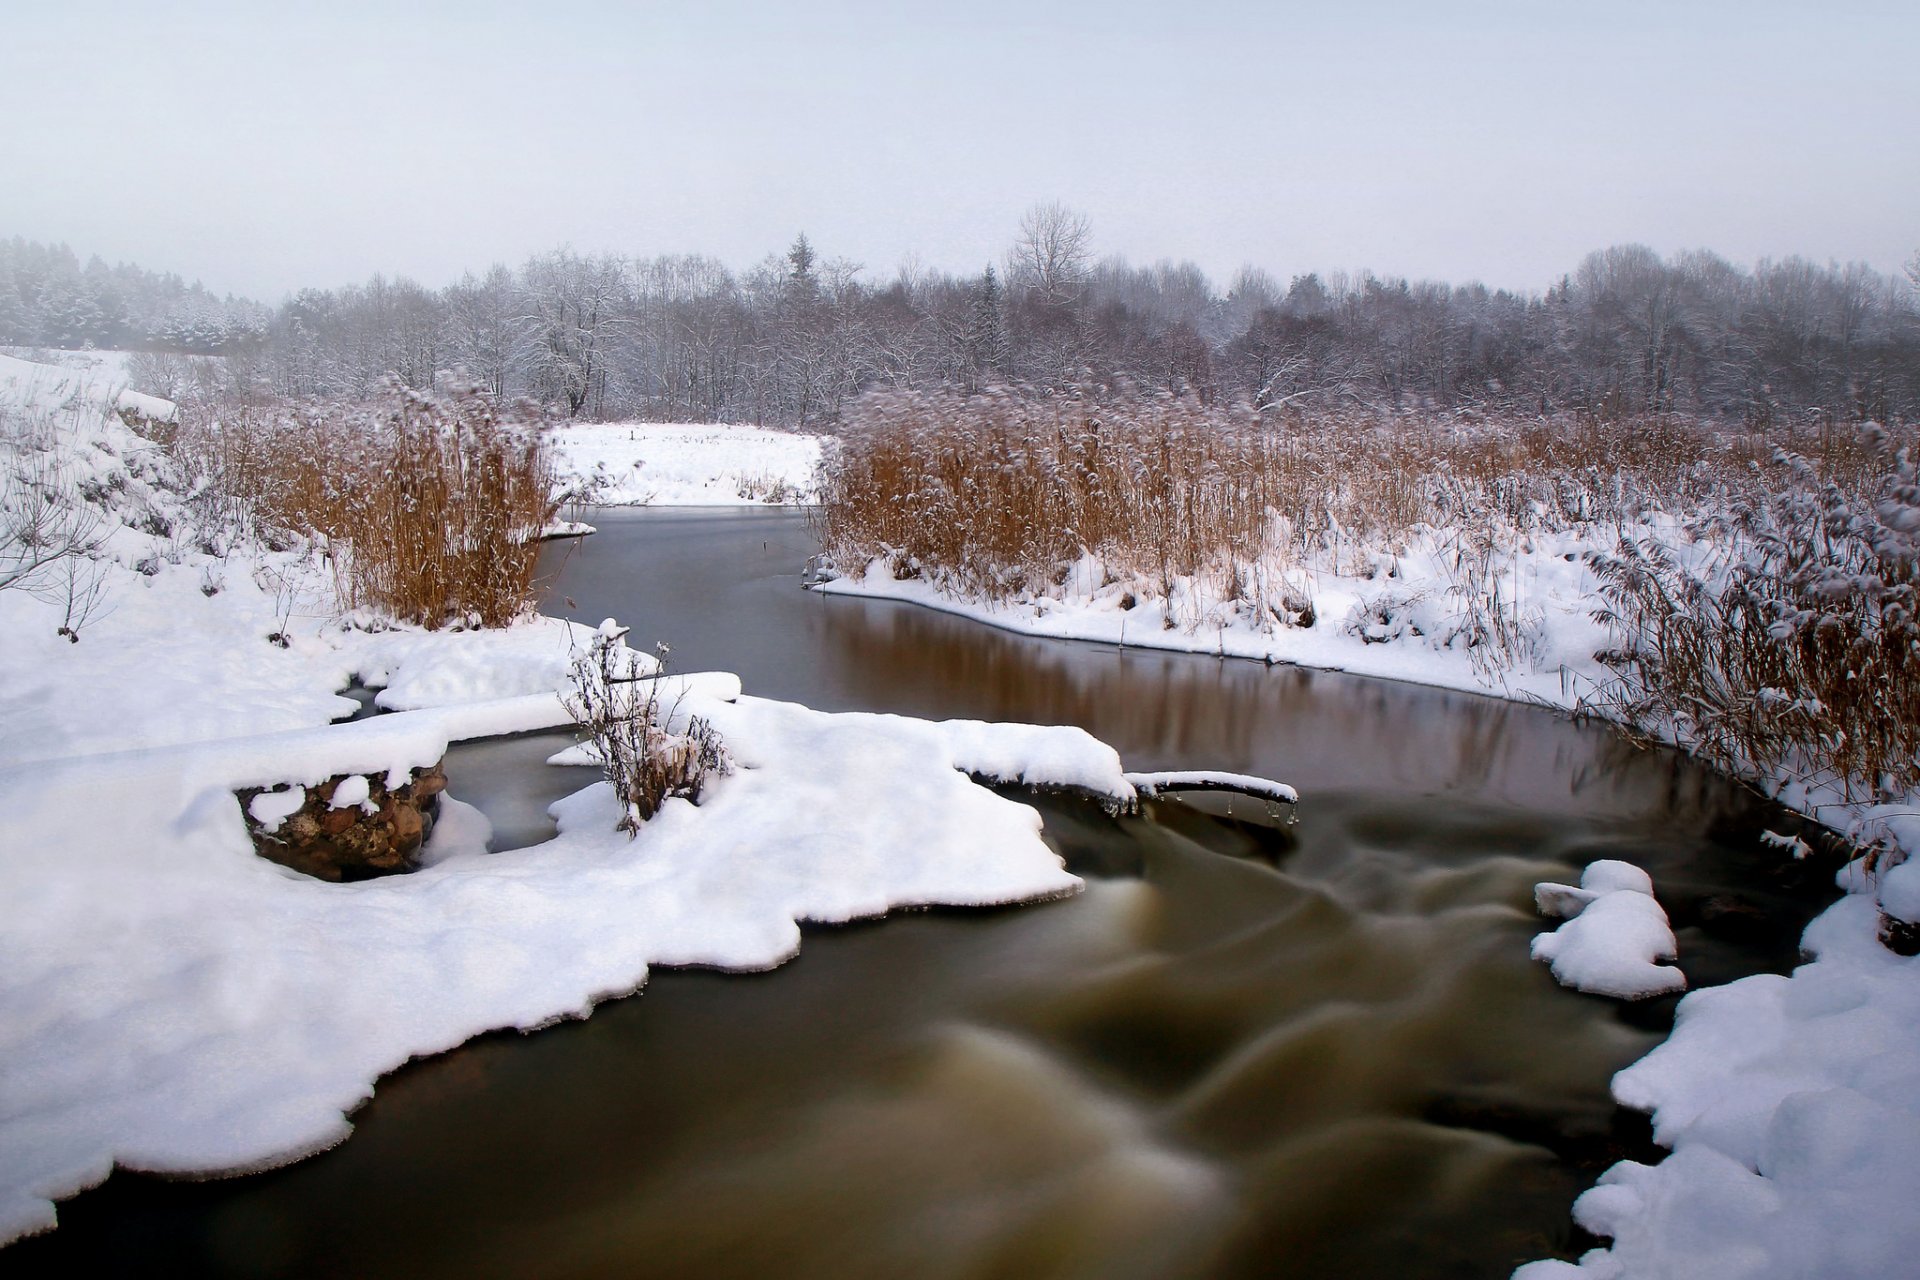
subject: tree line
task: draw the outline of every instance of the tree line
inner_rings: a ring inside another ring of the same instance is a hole
[[[212,296],[175,278],[93,260],[82,267],[66,247],[0,241],[0,342],[217,353],[271,391],[294,397],[367,396],[390,374],[421,390],[451,367],[500,396],[527,395],[570,417],[723,420],[820,427],[866,390],[1113,387],[1249,402],[1261,410],[1359,405],[1391,409],[1617,416],[1677,412],[1762,424],[1803,415],[1886,421],[1920,418],[1920,254],[1902,276],[1792,257],[1744,268],[1703,250],[1665,258],[1638,244],[1598,250],[1540,294],[1376,276],[1302,274],[1283,285],[1258,267],[1240,269],[1222,290],[1195,264],[1095,259],[1086,218],[1056,204],[1028,211],[1004,259],[971,277],[907,265],[874,280],[860,263],[820,255],[805,235],[743,272],[699,254],[641,258],[553,251],[436,289],[401,278],[297,293],[274,308]]]

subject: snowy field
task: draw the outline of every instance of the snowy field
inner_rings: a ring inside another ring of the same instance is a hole
[[[327,885],[255,857],[234,790],[368,772],[397,782],[458,739],[567,724],[560,697],[572,654],[592,633],[546,617],[490,633],[360,628],[335,618],[326,568],[300,555],[206,546],[161,449],[110,410],[115,404],[164,419],[164,402],[119,400],[111,382],[11,361],[0,365],[5,459],[57,456],[67,489],[88,494],[105,525],[90,566],[103,592],[73,641],[56,634],[73,609],[58,580],[0,594],[0,1065],[0,1242],[56,1225],[54,1201],[102,1181],[115,1167],[203,1175],[271,1167],[341,1141],[382,1074],[494,1028],[536,1028],[639,989],[654,963],[765,970],[795,954],[801,921],[846,921],[906,906],[1004,904],[1072,894],[1080,885],[1041,838],[1038,814],[971,781],[970,776],[1085,788],[1124,802],[1135,794],[1113,751],[1078,730],[823,713],[749,697],[724,673],[678,677],[681,713],[703,715],[720,731],[735,766],[694,805],[675,799],[631,842],[614,828],[621,809],[602,782],[555,806],[560,836],[539,847],[491,855],[485,818],[447,795],[421,872],[383,880]],[[353,677],[378,687],[387,716],[331,725],[355,705],[337,694]]]
[[[722,506],[808,503],[818,494],[815,473],[828,438],[745,426],[632,423],[571,424],[554,429],[549,435],[561,486],[579,502],[592,505]]]
[[[138,354],[130,351],[112,350],[47,350],[19,347],[0,347],[0,354],[44,367],[55,367],[78,374],[86,381],[100,387],[125,388],[133,384],[128,364]]]
[[[1856,862],[1839,877],[1847,896],[1812,923],[1802,941],[1809,962],[1788,978],[1764,974],[1686,996],[1670,1039],[1613,1081],[1618,1100],[1653,1115],[1655,1136],[1674,1153],[1654,1166],[1621,1162],[1575,1204],[1579,1225],[1613,1242],[1572,1264],[1549,1260],[1522,1267],[1517,1280],[1762,1280],[1766,1278],[1876,1278],[1911,1274],[1920,1250],[1920,1159],[1920,960],[1897,957],[1877,942],[1877,900],[1920,917],[1920,863],[1908,863],[1873,881]],[[1588,615],[1596,600],[1583,553],[1598,548],[1569,536],[1535,536],[1504,569],[1503,589],[1517,619],[1511,664],[1491,664],[1454,638],[1472,623],[1446,569],[1446,536],[1428,536],[1390,565],[1357,564],[1349,572],[1299,571],[1290,584],[1311,600],[1320,620],[1311,629],[1254,627],[1205,582],[1178,582],[1171,598],[1146,600],[1086,556],[1055,592],[997,604],[958,597],[921,578],[895,579],[886,560],[818,586],[825,592],[906,600],[1026,634],[1253,658],[1409,681],[1568,708],[1607,674],[1591,656],[1609,637]],[[1672,936],[1654,898],[1603,876],[1576,906],[1552,912],[1576,917],[1539,939],[1534,952],[1567,984],[1611,996],[1645,996],[1672,988],[1679,971],[1653,962],[1671,954]],[[1910,853],[1920,849],[1920,806],[1846,804],[1835,794],[1785,782],[1782,801],[1844,831],[1855,821],[1880,824]]]

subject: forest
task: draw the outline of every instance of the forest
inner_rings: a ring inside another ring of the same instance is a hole
[[[1242,267],[1222,289],[1191,261],[1138,265],[1097,255],[1089,219],[1055,203],[1025,213],[1002,259],[969,276],[908,264],[881,278],[860,263],[821,253],[805,235],[743,271],[699,254],[643,257],[555,250],[435,288],[396,276],[333,289],[306,288],[272,306],[213,294],[176,276],[79,257],[66,246],[0,239],[0,345],[93,347],[226,357],[230,372],[276,396],[365,399],[390,375],[421,391],[453,367],[496,396],[533,398],[568,418],[738,422],[828,428],[866,391],[1130,389],[1266,410],[1331,408],[1518,416],[1589,415],[1614,420],[1668,412],[1761,428],[1802,422],[1906,421],[1920,412],[1920,253],[1901,274],[1792,257],[1741,266],[1704,249],[1665,256],[1632,243],[1596,250],[1538,293],[1342,272],[1297,274],[1284,284],[1257,266]],[[160,379],[187,379],[188,362],[158,362]]]

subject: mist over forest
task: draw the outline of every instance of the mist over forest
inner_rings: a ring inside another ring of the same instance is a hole
[[[1189,261],[1138,265],[1098,254],[1094,228],[1075,210],[1044,203],[1022,217],[1003,258],[970,276],[905,265],[887,276],[814,245],[805,234],[743,271],[704,255],[628,256],[555,250],[434,288],[399,276],[331,289],[306,288],[274,305],[212,293],[174,274],[80,257],[66,245],[0,239],[0,345],[117,348],[226,358],[229,373],[280,397],[365,398],[390,376],[421,390],[453,368],[500,397],[529,397],[570,418],[732,421],[821,428],[867,390],[1128,388],[1271,409],[1345,407],[1534,415],[1682,413],[1764,427],[1809,416],[1835,421],[1902,420],[1920,413],[1920,254],[1900,277],[1857,263],[1824,265],[1794,256],[1742,266],[1703,249],[1665,257],[1632,243],[1597,250],[1534,293],[1358,273],[1299,274],[1285,281],[1249,265],[1221,284]]]

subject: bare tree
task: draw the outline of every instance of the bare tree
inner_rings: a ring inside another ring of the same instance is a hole
[[[544,396],[564,403],[569,417],[577,417],[591,405],[597,409],[605,393],[608,338],[623,322],[623,264],[611,257],[581,258],[563,250],[532,259],[524,270],[523,317],[528,343],[528,364],[534,387]]]
[[[1010,260],[1013,282],[1032,297],[1048,306],[1068,305],[1078,300],[1090,275],[1091,226],[1085,216],[1056,201],[1033,205],[1022,217]]]

